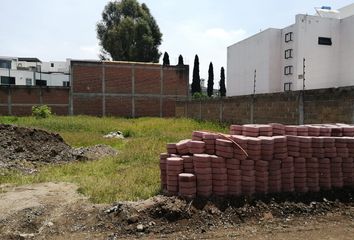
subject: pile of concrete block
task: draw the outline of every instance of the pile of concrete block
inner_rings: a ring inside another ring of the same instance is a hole
[[[329,190],[333,188],[354,187],[354,126],[343,124],[319,124],[313,125],[289,126],[273,123],[265,125],[230,125],[230,134],[213,133],[204,131],[194,131],[191,139],[183,140],[177,143],[167,143],[167,153],[160,154],[161,186],[163,191],[170,195],[177,195],[190,198],[199,196],[208,197],[212,195],[221,196],[236,196],[288,192],[318,192],[322,190]]]

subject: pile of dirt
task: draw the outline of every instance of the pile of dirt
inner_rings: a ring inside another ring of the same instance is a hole
[[[276,219],[281,222],[288,222],[300,217],[310,217],[323,216],[329,213],[345,214],[354,220],[354,202],[352,189],[347,189],[318,193],[314,193],[302,195],[292,194],[281,194],[252,199],[246,198],[217,198],[186,200],[175,197],[159,196],[140,202],[125,202],[119,203],[105,211],[111,217],[111,221],[119,231],[119,234],[133,235],[138,236],[142,234],[152,234],[167,235],[181,232],[195,234],[201,234],[222,228],[232,228],[244,223],[251,222],[260,223],[266,221],[272,221]]]
[[[303,239],[321,239],[325,238],[338,239],[352,239],[354,232],[354,203],[352,190],[339,190],[315,194],[297,195],[284,195],[270,196],[259,199],[236,198],[232,199],[204,199],[186,200],[175,197],[157,196],[143,201],[133,202],[120,202],[111,206],[100,204],[93,204],[77,192],[78,188],[74,184],[64,183],[42,183],[18,187],[0,186],[0,211],[0,239],[135,239],[139,238],[156,239],[160,238],[169,239]]]
[[[22,127],[12,125],[0,124],[0,168],[19,170],[26,173],[34,173],[38,167],[47,164],[53,164],[64,163],[79,160],[91,160],[117,154],[115,150],[108,146],[103,145],[99,145],[87,148],[83,148],[75,149],[65,143],[63,139],[59,134],[53,133],[38,129]]]

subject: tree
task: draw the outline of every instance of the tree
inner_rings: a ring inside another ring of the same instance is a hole
[[[225,74],[223,66],[221,69],[220,80],[220,95],[221,97],[225,97],[226,95],[225,79]]]
[[[169,66],[170,65],[169,54],[166,52],[165,51],[163,58],[163,66]]]
[[[214,78],[213,66],[212,62],[210,62],[209,67],[208,74],[208,78],[207,93],[210,98],[213,94],[214,80]]]
[[[195,55],[194,66],[193,70],[192,87],[191,91],[192,93],[192,97],[196,92],[201,93],[200,79],[199,70],[199,59],[198,55]]]
[[[185,65],[184,64],[183,56],[181,55],[179,55],[178,61],[178,65],[181,66]]]
[[[161,43],[162,35],[156,22],[145,3],[141,5],[135,0],[115,0],[107,4],[102,14],[102,20],[97,25],[97,36],[100,42],[102,48],[100,56],[101,58],[105,58],[109,57],[114,60],[127,61],[154,62],[158,62],[160,58],[161,54],[158,49]]]

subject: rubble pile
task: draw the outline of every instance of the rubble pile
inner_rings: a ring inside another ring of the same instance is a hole
[[[286,192],[306,193],[345,187],[354,187],[354,126],[343,124],[287,125],[274,123],[266,125],[249,124],[245,125],[230,125],[230,134],[213,133],[204,131],[194,131],[191,139],[183,140],[177,143],[167,143],[167,153],[160,154],[161,186],[163,191],[169,195],[179,195],[184,197],[193,198],[198,196],[207,197],[212,195],[221,196],[250,196],[256,194],[262,194]]]

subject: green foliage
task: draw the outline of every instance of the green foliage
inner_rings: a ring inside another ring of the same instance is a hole
[[[183,56],[181,55],[179,55],[178,62],[178,66],[183,66],[184,64]]]
[[[169,54],[166,52],[165,51],[163,58],[163,66],[169,66],[170,65]]]
[[[223,67],[221,68],[220,79],[220,91],[219,89],[220,95],[221,97],[225,97],[226,95],[225,77],[225,72]]]
[[[194,93],[192,97],[193,97],[194,100],[204,100],[209,98],[208,95],[204,94],[206,93],[199,92],[195,92],[197,93]]]
[[[198,55],[195,55],[194,65],[193,72],[192,84],[191,88],[192,96],[196,93],[201,93],[200,79],[199,70],[199,59]]]
[[[144,4],[140,5],[136,0],[122,0],[120,1],[112,1],[107,4],[102,14],[102,20],[97,25],[97,36],[100,42],[102,49],[100,57],[104,59],[112,58],[113,60],[122,61],[154,62],[158,62],[161,54],[158,49],[162,40],[162,35],[159,28],[148,7]]]
[[[214,76],[213,65],[211,61],[209,66],[208,73],[208,80],[207,93],[210,98],[213,94],[214,80]]]
[[[18,172],[4,171],[0,169],[0,185],[5,183],[19,185],[46,182],[69,182],[77,184],[80,192],[88,196],[94,203],[111,203],[115,201],[145,199],[158,194],[160,189],[159,154],[166,151],[166,142],[176,142],[182,139],[190,138],[193,130],[204,130],[227,133],[227,127],[211,122],[200,122],[189,119],[180,119],[144,118],[134,119],[112,118],[102,118],[83,116],[68,117],[56,116],[39,121],[32,117],[20,117],[16,119],[12,119],[5,117],[0,117],[0,123],[10,123],[14,122],[20,126],[38,127],[50,131],[58,132],[69,145],[77,147],[104,144],[109,145],[118,150],[118,155],[94,161],[84,162],[73,162],[69,164],[46,166],[41,168],[38,174],[32,175],[24,175]],[[122,131],[125,137],[129,135],[129,139],[107,139],[102,136],[112,131]]]
[[[32,116],[33,116],[37,119],[47,118],[51,116],[52,116],[52,112],[50,107],[46,105],[41,105],[37,106],[33,106],[32,109]]]

